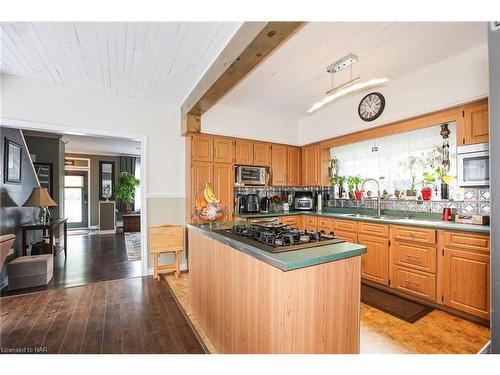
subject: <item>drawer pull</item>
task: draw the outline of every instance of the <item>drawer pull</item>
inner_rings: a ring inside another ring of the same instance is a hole
[[[419,283],[407,280],[403,281],[408,284],[417,286],[421,285]]]
[[[421,260],[421,257],[420,256],[405,254],[406,257],[413,259]]]

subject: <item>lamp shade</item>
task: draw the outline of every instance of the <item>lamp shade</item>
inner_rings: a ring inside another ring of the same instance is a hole
[[[53,201],[48,192],[46,188],[33,188],[32,192],[29,197],[23,205],[25,207],[54,207],[58,205]]]

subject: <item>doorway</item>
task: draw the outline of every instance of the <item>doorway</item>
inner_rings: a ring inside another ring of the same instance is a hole
[[[64,184],[64,199],[65,203],[64,205],[65,217],[68,218],[68,227],[72,229],[86,229],[89,227],[88,206],[88,171],[65,171]]]

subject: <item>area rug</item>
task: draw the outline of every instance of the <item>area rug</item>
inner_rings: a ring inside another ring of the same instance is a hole
[[[133,261],[140,260],[141,258],[141,233],[139,232],[126,232],[125,235],[125,242],[126,246],[127,254],[129,261]]]
[[[361,287],[361,302],[394,316],[409,323],[414,323],[433,310],[433,308],[414,302],[369,286],[362,284]]]

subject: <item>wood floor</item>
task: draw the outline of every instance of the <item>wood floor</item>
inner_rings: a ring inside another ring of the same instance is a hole
[[[412,353],[429,354],[476,354],[488,342],[490,335],[490,330],[485,327],[439,310],[434,310],[413,324],[404,321],[367,305],[361,304],[361,319],[360,350],[361,354],[408,354]],[[180,280],[169,274],[166,278],[173,292],[187,314],[211,354],[217,352],[206,335],[197,323],[196,318],[191,312],[189,302],[188,283],[189,273],[182,273]]]
[[[0,352],[18,352],[77,353],[203,353],[203,348],[175,301],[169,288],[165,281],[157,281],[150,277],[139,277],[105,282],[64,289],[55,289],[32,294],[0,298]]]
[[[68,235],[68,255],[65,259],[63,252],[54,258],[53,280],[46,286],[24,289],[16,291],[8,291],[6,287],[2,291],[1,296],[27,293],[58,288],[65,288],[73,286],[132,277],[137,277],[141,275],[141,261],[128,261],[123,231],[115,234],[94,234],[72,235]]]

